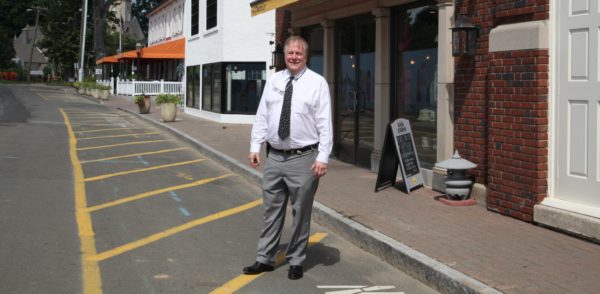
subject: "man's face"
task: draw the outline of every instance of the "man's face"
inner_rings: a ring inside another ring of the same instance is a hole
[[[307,59],[302,42],[296,41],[297,42],[292,42],[286,47],[285,58],[285,62],[288,70],[294,75],[298,74],[306,65]]]

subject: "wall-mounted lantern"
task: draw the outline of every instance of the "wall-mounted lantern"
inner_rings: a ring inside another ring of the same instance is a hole
[[[479,30],[478,26],[472,24],[469,18],[465,15],[460,15],[455,22],[455,27],[452,28],[452,52],[453,56],[474,56],[476,52],[478,34]]]
[[[284,58],[284,54],[282,46],[279,44],[277,44],[274,51],[272,51],[272,59],[271,66],[268,68],[271,69],[275,68],[277,70],[281,70],[285,68]]]
[[[456,150],[455,153],[451,158],[435,164],[435,167],[445,169],[447,170],[446,187],[445,191],[448,199],[453,200],[466,200],[469,196],[471,187],[473,183],[467,176],[467,170],[477,167],[477,165],[461,157]]]

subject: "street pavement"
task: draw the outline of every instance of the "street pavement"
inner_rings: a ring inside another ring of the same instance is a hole
[[[287,279],[287,267],[281,254],[276,271],[254,276],[241,275],[242,268],[254,261],[262,213],[260,188],[240,173],[231,170],[199,151],[192,145],[155,124],[80,96],[66,88],[49,87],[42,85],[0,85],[0,229],[0,293],[322,293],[340,291],[355,293],[439,293],[423,283],[350,243],[327,228],[313,223],[304,278],[296,281]],[[282,240],[282,249],[289,238],[289,216]]]
[[[598,244],[488,211],[483,204],[459,207],[446,205],[435,199],[442,194],[427,187],[420,188],[407,194],[398,189],[391,188],[375,193],[376,173],[336,160],[332,158],[328,174],[321,181],[313,211],[314,218],[317,222],[330,228],[358,246],[377,255],[382,259],[444,293],[599,293],[600,287],[600,248]],[[234,171],[245,174],[251,181],[260,182],[261,168],[254,170],[247,166],[247,158],[251,125],[224,124],[195,117],[180,111],[176,122],[168,123],[161,122],[159,108],[154,104],[150,114],[140,115],[128,96],[112,96],[109,100],[100,102],[138,116],[169,130],[192,144],[208,156],[220,161]]]

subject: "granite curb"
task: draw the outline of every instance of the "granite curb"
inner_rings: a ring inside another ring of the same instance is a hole
[[[466,293],[473,294],[482,293],[489,294],[501,292],[440,262],[417,251],[379,232],[369,228],[340,214],[334,210],[316,201],[313,206],[313,218],[316,222],[329,228],[357,246],[381,258],[388,263],[416,278],[428,285],[443,293]],[[252,182],[261,185],[262,179],[262,173],[252,168],[176,129],[154,119],[144,116],[125,108],[117,107],[117,109],[146,121],[170,133],[192,145],[198,150],[235,172],[245,177]]]

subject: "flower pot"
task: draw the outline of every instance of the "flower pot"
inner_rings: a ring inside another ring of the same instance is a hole
[[[148,97],[144,97],[144,103],[142,104],[138,104],[139,112],[141,114],[147,114],[150,112],[151,104],[151,100],[149,96]]]
[[[92,89],[91,92],[92,92],[92,96],[97,99],[100,97],[99,93],[99,89]]]
[[[99,90],[99,96],[101,100],[107,100],[109,96],[109,90]]]
[[[164,122],[171,122],[175,121],[177,112],[177,105],[174,103],[164,103],[160,105],[161,111],[161,117]]]

